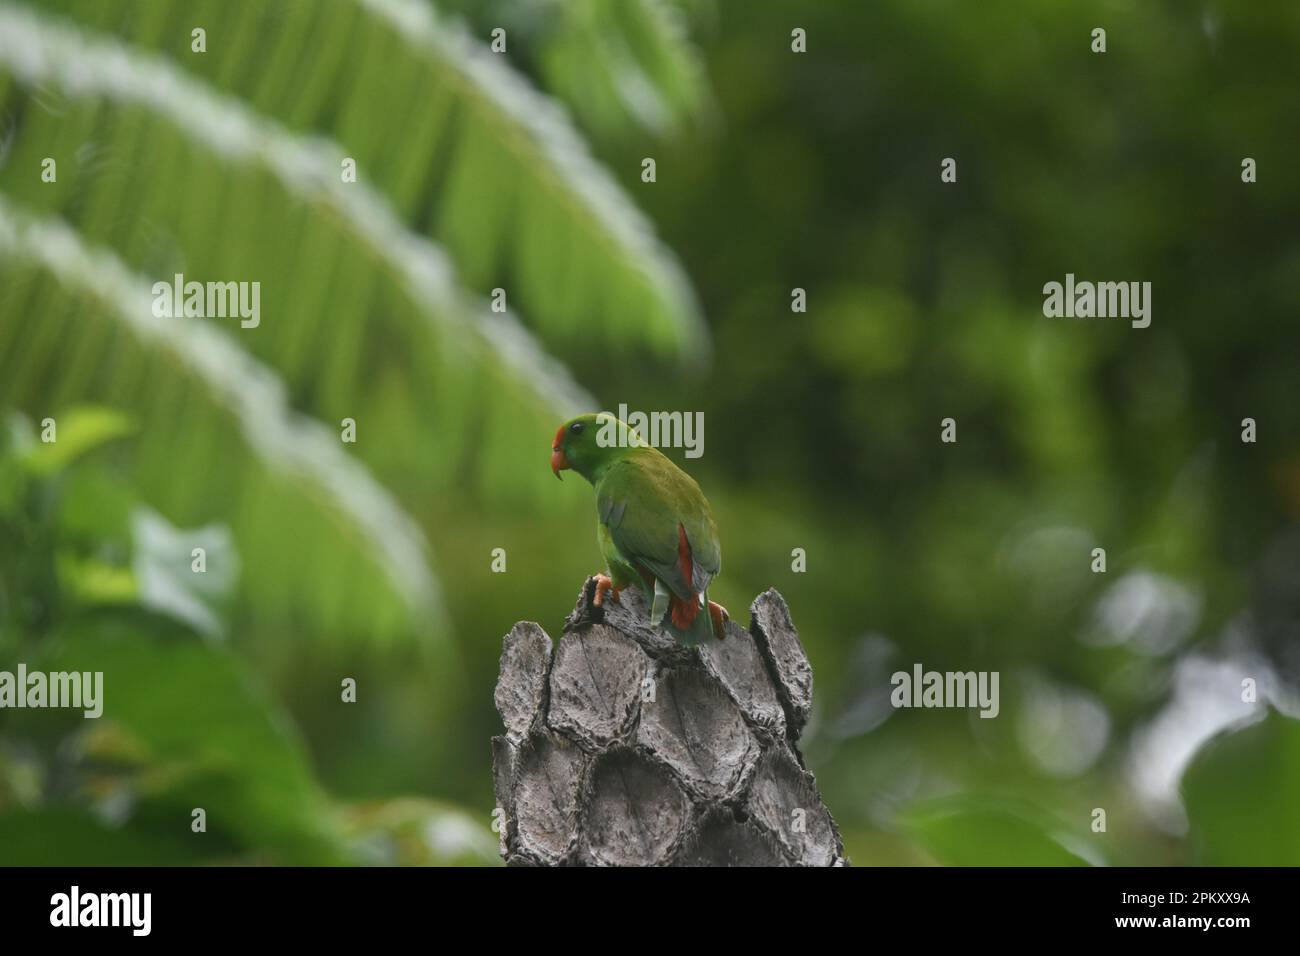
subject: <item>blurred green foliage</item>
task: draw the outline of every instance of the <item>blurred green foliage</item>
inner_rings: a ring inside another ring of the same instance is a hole
[[[715,504],[726,556],[716,595],[740,620],[751,597],[774,584],[788,599],[816,670],[816,712],[802,745],[856,863],[1300,863],[1296,718],[1300,662],[1300,335],[1300,188],[1295,181],[1300,9],[1293,3],[973,4],[920,0],[800,6],[701,0],[284,0],[0,1],[0,411],[0,666],[105,671],[106,716],[0,710],[0,862],[486,863],[495,860],[489,742],[499,639],[520,618],[556,631],[597,557],[589,488],[552,480],[545,461],[554,424],[581,407],[704,411],[705,457],[686,462]],[[917,662],[936,670],[999,670],[1001,715],[891,709],[889,674]],[[1153,284],[1153,325],[1044,319],[1041,287],[1067,274]],[[151,316],[150,284],[173,277],[261,282],[263,322]],[[209,572],[190,573],[191,541],[207,547]],[[958,443],[938,441],[944,417],[958,420]],[[958,159],[958,182],[939,182],[944,157]],[[808,54],[790,52],[792,28],[807,30]],[[208,832],[190,833],[192,808],[207,809]],[[1108,29],[1107,53],[1090,52],[1093,27]],[[1242,418],[1258,421],[1259,442],[1240,442]],[[1245,156],[1258,161],[1258,183],[1240,181]],[[790,312],[793,288],[807,290],[808,312]],[[337,440],[344,418],[357,422],[355,445]],[[492,549],[507,551],[507,573],[491,573]],[[357,680],[357,702],[340,701],[342,679]],[[1105,574],[1090,571],[1094,547],[1107,549]],[[656,158],[657,182],[640,181],[644,157]]]

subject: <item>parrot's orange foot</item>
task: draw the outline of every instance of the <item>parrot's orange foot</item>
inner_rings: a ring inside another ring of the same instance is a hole
[[[593,606],[600,607],[603,605],[604,596],[606,592],[611,592],[614,601],[619,602],[621,588],[615,587],[611,578],[602,574],[595,575],[596,585],[593,601]]]
[[[714,633],[717,638],[722,639],[726,637],[725,623],[729,621],[729,613],[726,608],[714,601],[709,601],[709,612],[712,620]]]

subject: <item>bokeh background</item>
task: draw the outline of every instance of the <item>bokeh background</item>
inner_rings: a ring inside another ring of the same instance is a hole
[[[685,463],[711,497],[723,534],[724,570],[714,593],[743,624],[753,596],[772,585],[786,596],[815,668],[815,715],[801,745],[856,864],[1300,864],[1300,341],[1299,6],[1293,2],[956,3],[927,0],[784,4],[726,0],[2,0],[0,31],[0,668],[104,670],[106,716],[95,722],[66,711],[0,711],[0,863],[496,863],[489,739],[500,727],[491,700],[502,636],[517,619],[537,620],[554,636],[598,559],[590,488],[549,475],[549,438],[575,409],[703,411],[705,456]],[[1001,715],[892,709],[889,675],[920,662],[926,669],[1000,671]],[[1153,283],[1153,324],[1044,319],[1041,287],[1065,277]],[[261,323],[151,316],[151,283],[186,279],[261,282]],[[939,182],[944,157],[958,160],[958,182]],[[191,833],[192,808],[207,810],[207,833]],[[945,417],[957,420],[958,442],[939,442]],[[206,548],[207,572],[191,572],[192,548]],[[792,29],[807,31],[807,53],[791,52]],[[791,312],[793,288],[807,290],[807,312]],[[1257,161],[1258,182],[1242,183],[1243,158]]]

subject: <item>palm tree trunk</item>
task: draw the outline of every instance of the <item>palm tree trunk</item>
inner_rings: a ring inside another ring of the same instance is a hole
[[[846,865],[841,837],[795,744],[811,710],[812,671],[781,595],[771,588],[752,603],[750,631],[729,621],[726,638],[696,650],[680,646],[666,633],[649,625],[646,602],[636,587],[624,591],[619,602],[593,608],[594,580],[589,578],[553,654],[551,639],[537,623],[518,622],[505,638],[495,699],[507,733],[492,740],[502,855],[510,865]]]

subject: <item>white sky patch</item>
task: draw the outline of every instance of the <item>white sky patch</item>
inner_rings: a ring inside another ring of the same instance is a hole
[[[1095,608],[1093,632],[1084,635],[1084,641],[1095,646],[1129,645],[1134,651],[1151,656],[1160,656],[1172,652],[1191,636],[1200,620],[1202,601],[1200,595],[1174,578],[1144,570],[1137,570],[1124,575],[1103,593]]]
[[[1057,777],[1074,777],[1090,768],[1104,751],[1110,735],[1111,724],[1108,712],[1098,698],[1085,691],[1064,686],[1035,675],[1029,675],[1026,680],[1026,696],[1019,712],[1017,724],[1018,737],[1025,751],[1044,772]]]
[[[1217,660],[1199,655],[1190,655],[1177,662],[1170,701],[1148,724],[1135,733],[1129,752],[1127,776],[1143,808],[1154,822],[1170,833],[1180,834],[1186,831],[1187,821],[1179,791],[1182,774],[1201,746],[1218,733],[1230,728],[1238,729],[1263,719],[1267,711],[1262,691],[1257,703],[1245,703],[1241,699],[1242,680],[1247,677],[1259,679],[1264,672],[1259,664],[1250,664],[1236,660]]]

